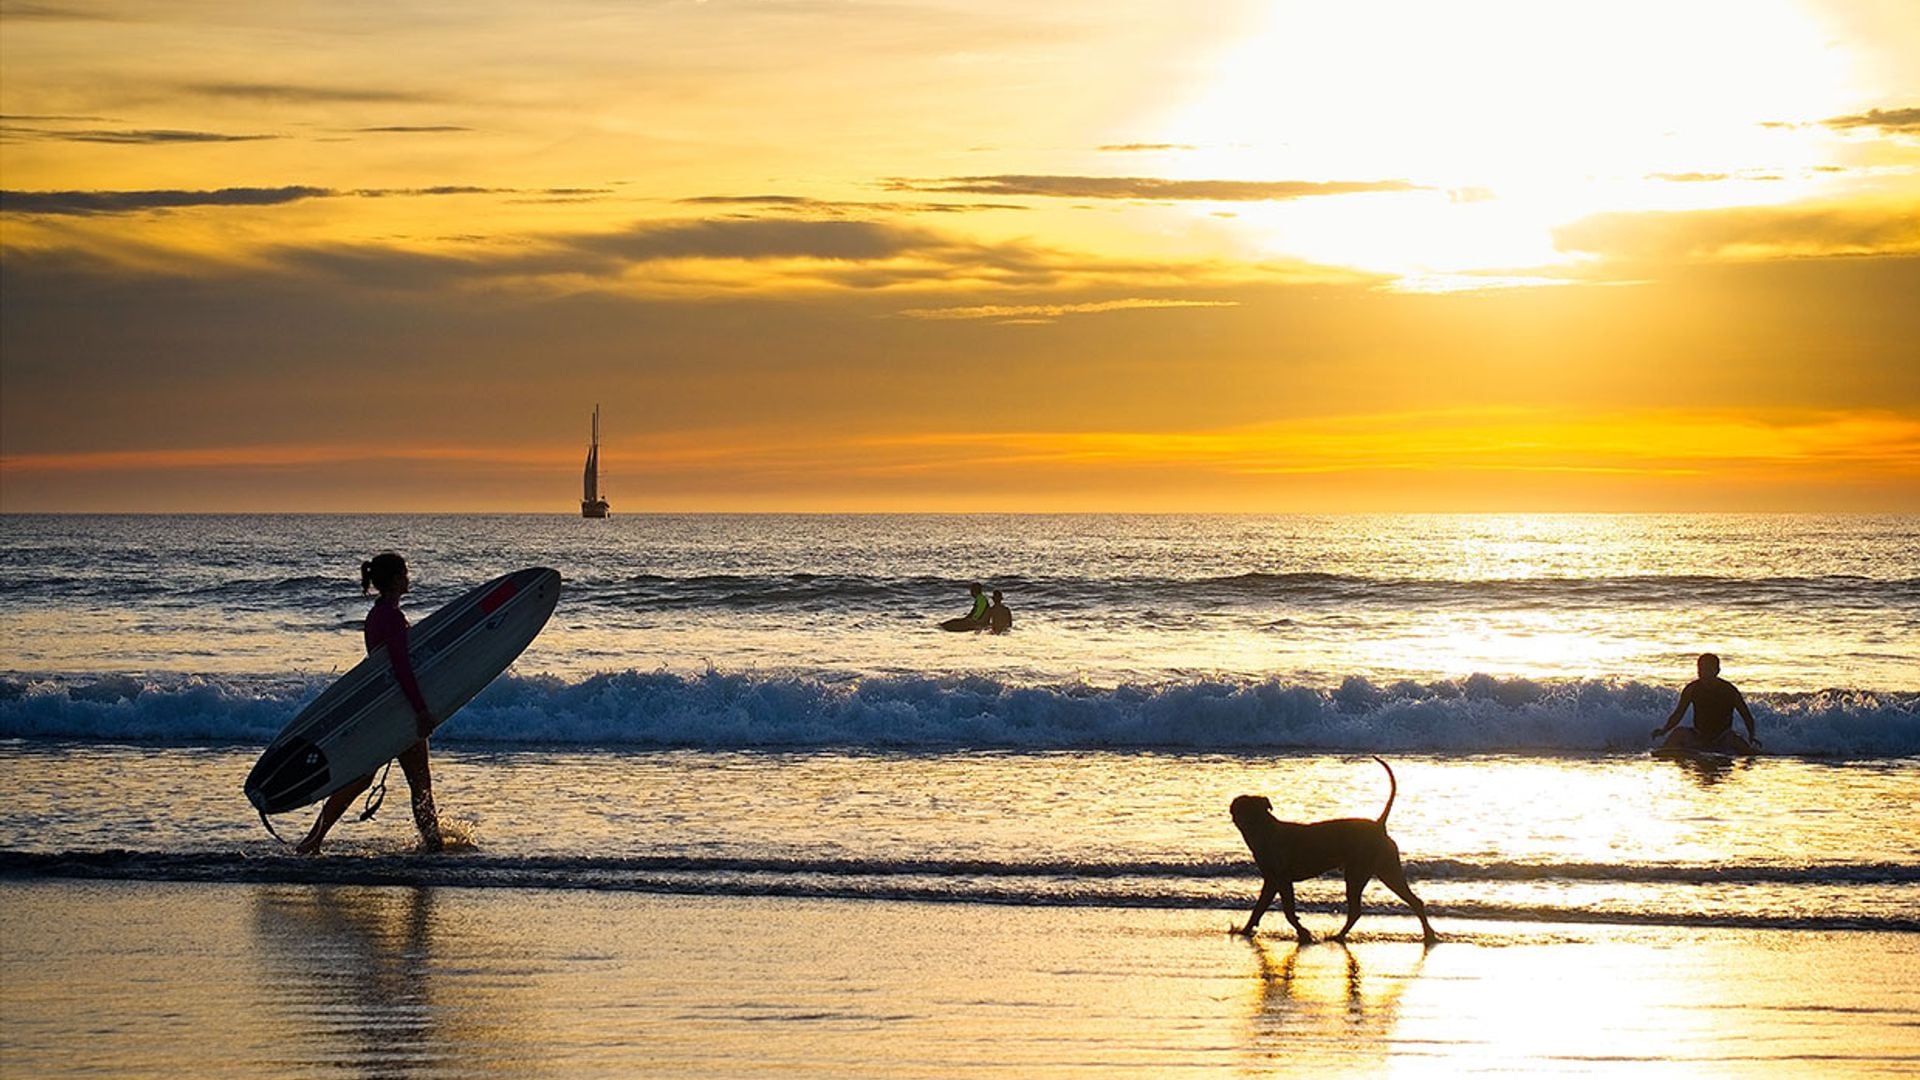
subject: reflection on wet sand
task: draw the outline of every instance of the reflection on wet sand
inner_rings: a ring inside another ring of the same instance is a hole
[[[1262,1059],[1298,1058],[1303,1053],[1337,1052],[1344,1064],[1385,1063],[1392,1049],[1391,1036],[1398,1020],[1400,998],[1424,966],[1426,950],[1420,950],[1410,968],[1396,972],[1365,972],[1360,956],[1348,945],[1334,941],[1302,946],[1288,941],[1278,953],[1261,938],[1247,939],[1258,961],[1259,991],[1250,1020],[1250,1048]]]
[[[1667,759],[1700,788],[1710,788],[1728,779],[1751,770],[1754,764],[1752,758],[1725,758],[1714,756],[1702,756],[1694,757],[1682,756]]]
[[[444,1075],[450,1072],[511,1072],[523,1075],[539,1071],[538,1048],[527,1044],[529,973],[498,963],[512,954],[511,943],[484,940],[436,915],[435,889],[346,886],[285,886],[261,888],[256,898],[254,925],[268,971],[266,992],[269,1006],[281,1012],[293,1034],[289,1055],[376,1075]],[[452,957],[459,960],[457,977],[440,977]],[[474,978],[475,968],[494,967],[495,978]]]

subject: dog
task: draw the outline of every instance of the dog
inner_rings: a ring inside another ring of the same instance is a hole
[[[1330,940],[1342,941],[1360,918],[1362,892],[1374,877],[1408,903],[1421,924],[1426,945],[1439,940],[1430,925],[1423,902],[1411,890],[1402,867],[1398,846],[1386,833],[1386,823],[1397,793],[1397,782],[1389,765],[1375,756],[1390,778],[1390,795],[1378,819],[1344,818],[1305,824],[1280,821],[1273,816],[1271,802],[1263,796],[1243,795],[1233,799],[1229,811],[1263,876],[1263,886],[1245,927],[1233,932],[1250,937],[1278,893],[1283,913],[1303,945],[1314,939],[1297,917],[1293,882],[1307,880],[1337,867],[1345,871],[1347,923]]]

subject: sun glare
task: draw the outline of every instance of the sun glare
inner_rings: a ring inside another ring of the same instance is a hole
[[[1322,5],[1286,0],[1275,5],[1267,27],[1215,64],[1219,76],[1199,99],[1169,119],[1162,134],[1169,143],[1196,147],[1168,164],[1186,177],[1410,182],[1423,190],[1321,197],[1232,208],[1250,244],[1269,252],[1379,272],[1410,275],[1550,267],[1575,261],[1553,246],[1550,228],[1596,212],[1769,204],[1813,195],[1835,180],[1813,169],[1824,162],[1819,138],[1784,125],[1845,111],[1853,99],[1848,57],[1794,0],[1729,0],[1676,5],[1636,1],[1584,7],[1505,0],[1445,4],[1382,2]]]

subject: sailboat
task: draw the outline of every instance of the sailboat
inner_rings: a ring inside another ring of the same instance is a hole
[[[581,510],[583,518],[607,518],[611,504],[599,494],[598,467],[599,417],[599,407],[596,403],[592,423],[592,439],[586,459],[584,470]]]

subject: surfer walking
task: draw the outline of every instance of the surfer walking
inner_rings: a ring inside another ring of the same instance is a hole
[[[1657,739],[1673,733],[1662,746],[1673,749],[1704,750],[1736,754],[1751,754],[1760,743],[1755,734],[1755,721],[1742,695],[1734,685],[1718,676],[1722,663],[1715,653],[1703,653],[1697,660],[1698,677],[1682,690],[1678,703],[1662,727],[1654,730],[1652,738]],[[1743,720],[1748,735],[1745,741],[1732,731],[1732,719],[1736,710]],[[1676,729],[1689,708],[1693,710],[1693,727]]]
[[[361,579],[363,593],[377,590],[378,596],[365,621],[364,637],[368,654],[385,645],[395,680],[414,710],[419,740],[400,753],[397,759],[410,786],[414,820],[427,850],[439,850],[444,845],[431,790],[428,738],[436,722],[419,688],[408,650],[409,624],[398,603],[410,589],[409,571],[403,556],[387,551],[362,564]],[[374,773],[369,773],[329,796],[309,833],[294,848],[300,855],[317,853],[327,832],[360,794],[374,784]]]

